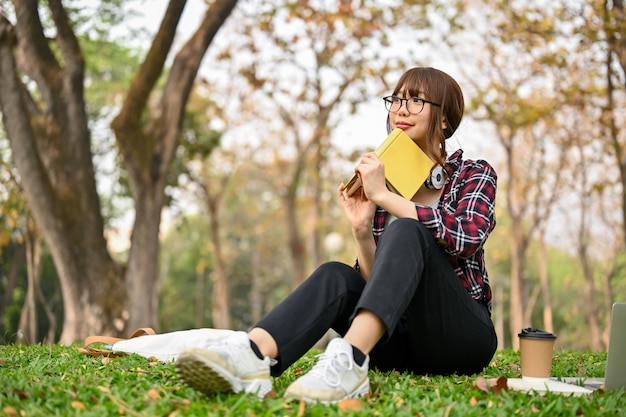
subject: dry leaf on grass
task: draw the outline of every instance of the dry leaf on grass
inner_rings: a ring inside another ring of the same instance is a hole
[[[488,381],[484,377],[480,376],[482,377],[477,377],[475,381],[475,387],[485,392],[490,393],[490,389]]]
[[[76,400],[74,401],[72,401],[71,404],[72,408],[78,409],[84,411],[86,410],[86,406],[81,402]]]
[[[304,416],[305,411],[306,407],[306,402],[301,400],[299,403],[299,407],[297,415],[297,417],[301,417]]]
[[[505,377],[501,377],[487,380],[487,379],[481,376],[476,378],[475,383],[475,387],[485,392],[489,393],[493,393],[499,397],[501,390],[508,390],[508,379]]]
[[[160,394],[157,390],[153,388],[148,391],[147,394],[148,399],[153,400],[160,400],[161,398]]]
[[[19,399],[23,401],[29,398],[30,396],[28,392],[26,391],[15,388],[13,388],[13,392]]]
[[[16,409],[12,407],[5,407],[3,410],[4,413],[9,417],[17,417],[18,415],[18,413]]]
[[[501,390],[508,390],[508,379],[505,377],[500,377],[498,378],[497,378],[495,386],[492,387],[496,395],[500,395]]]
[[[346,413],[350,412],[351,411],[360,411],[362,410],[363,402],[361,399],[344,399],[338,403],[338,407],[341,412]]]

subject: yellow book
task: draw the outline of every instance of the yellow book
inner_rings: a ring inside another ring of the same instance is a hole
[[[375,153],[384,164],[385,176],[389,189],[409,200],[412,198],[428,177],[434,165],[434,161],[422,151],[420,147],[401,129],[394,129],[388,137],[376,148]],[[351,195],[361,187],[361,182],[356,173],[346,185],[348,195]]]

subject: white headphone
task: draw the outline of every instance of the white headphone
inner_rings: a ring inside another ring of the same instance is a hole
[[[430,176],[426,179],[425,184],[428,189],[438,190],[442,188],[445,183],[445,171],[441,165],[436,165],[431,171]]]

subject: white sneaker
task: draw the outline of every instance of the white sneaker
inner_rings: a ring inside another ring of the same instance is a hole
[[[290,397],[309,402],[320,402],[326,404],[336,403],[344,399],[367,395],[370,391],[368,373],[369,356],[367,356],[362,366],[358,366],[354,360],[352,346],[342,338],[337,338],[330,341],[324,353],[320,355],[317,363],[309,372],[292,383],[285,392],[285,397]]]
[[[204,349],[195,348],[187,350],[181,352],[176,362],[176,368],[180,378],[193,388],[206,394],[211,394],[219,392],[232,392],[237,393],[242,391],[257,394],[262,400],[272,389],[272,384],[270,378],[270,358],[266,357],[262,360],[251,350],[250,341],[246,332],[240,331],[225,339]]]

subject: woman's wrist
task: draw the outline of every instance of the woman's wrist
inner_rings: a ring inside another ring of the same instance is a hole
[[[352,228],[352,233],[354,238],[358,243],[358,241],[362,241],[368,239],[372,237],[371,227],[371,223],[370,225],[357,227],[356,228]]]
[[[413,218],[417,218],[415,207],[415,204],[411,201],[406,199],[400,195],[387,190],[387,193],[381,195],[380,199],[375,203],[379,206],[398,218],[402,218],[406,217]]]

